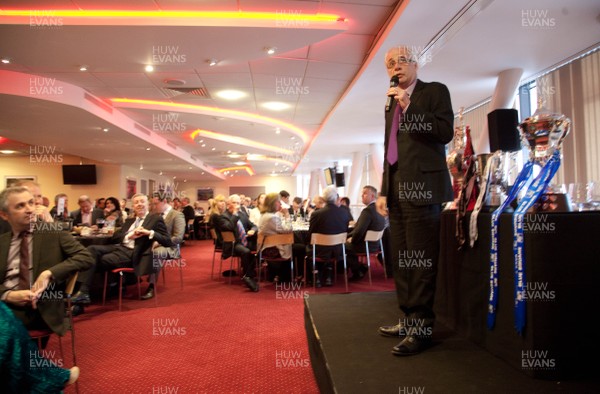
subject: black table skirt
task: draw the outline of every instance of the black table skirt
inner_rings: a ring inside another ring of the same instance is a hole
[[[535,377],[548,379],[571,378],[591,373],[587,360],[596,355],[599,348],[594,321],[600,299],[598,293],[600,278],[600,212],[545,213],[535,219],[546,224],[525,231],[526,280],[537,290],[533,293],[538,298],[527,301],[526,327],[522,336],[518,335],[514,327],[514,276],[512,214],[502,214],[499,228],[499,288],[498,309],[495,328],[488,331],[486,324],[489,289],[490,231],[491,213],[480,213],[478,221],[478,239],[473,249],[466,244],[460,251],[455,236],[455,210],[442,213],[441,228],[441,255],[438,277],[435,309],[439,320],[458,332],[524,372]],[[468,237],[468,218],[464,229]]]

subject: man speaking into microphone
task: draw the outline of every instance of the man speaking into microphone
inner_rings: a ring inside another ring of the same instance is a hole
[[[379,212],[390,219],[393,270],[398,303],[401,311],[399,321],[379,328],[380,335],[398,338],[401,342],[392,348],[392,353],[399,356],[418,354],[430,344],[435,317],[433,307],[437,267],[439,255],[440,219],[443,203],[453,199],[450,177],[446,162],[445,145],[453,139],[453,114],[449,91],[445,85],[437,82],[426,83],[417,79],[417,53],[412,53],[408,47],[393,47],[386,53],[385,60],[388,75],[391,79],[387,95],[385,119],[385,154],[381,192],[376,204]]]

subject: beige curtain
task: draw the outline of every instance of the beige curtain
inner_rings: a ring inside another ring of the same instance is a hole
[[[563,154],[561,165],[553,182],[558,184],[583,183],[590,181],[600,181],[600,162],[597,158],[600,153],[600,91],[600,51],[596,51],[586,56],[578,59],[536,80],[539,95],[541,90],[542,96],[546,101],[546,107],[551,110],[566,115],[571,121],[571,131],[564,141],[562,150]]]

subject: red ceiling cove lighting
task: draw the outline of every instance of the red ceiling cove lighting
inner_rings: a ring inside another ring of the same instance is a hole
[[[295,153],[290,150],[266,144],[261,143],[253,140],[235,136],[224,134],[206,130],[198,129],[191,132],[190,137],[194,142],[197,137],[203,137],[213,139],[238,145],[247,146],[259,149],[268,151],[275,152],[287,155],[291,155]]]
[[[239,166],[223,168],[218,170],[221,174],[222,173],[239,170],[245,170],[251,176],[253,176],[255,173],[251,166],[247,165],[245,166]]]
[[[30,17],[40,16],[49,17],[61,18],[64,24],[108,24],[112,23],[121,24],[125,21],[129,24],[144,24],[171,21],[175,24],[188,23],[193,25],[222,26],[233,24],[246,26],[270,24],[284,20],[290,23],[289,27],[295,28],[305,25],[324,27],[346,22],[346,19],[334,14],[318,14],[267,12],[229,11],[172,10],[74,10],[39,8],[37,9],[6,9],[0,10],[0,23],[13,24],[27,24]]]
[[[212,107],[190,104],[138,99],[112,98],[110,100],[115,107],[144,109],[146,110],[171,111],[175,110],[180,112],[212,116],[225,117],[259,123],[287,130],[299,137],[305,142],[309,139],[305,131],[292,124],[268,117],[248,112]]]

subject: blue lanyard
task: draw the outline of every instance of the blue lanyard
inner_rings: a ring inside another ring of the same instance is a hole
[[[524,298],[524,290],[526,285],[523,224],[523,219],[526,212],[532,207],[539,197],[542,194],[560,166],[560,159],[561,151],[556,149],[538,176],[533,182],[529,188],[526,194],[519,204],[513,217],[513,222],[514,236],[513,240],[514,264],[515,286],[515,326],[517,333],[521,334],[525,326],[526,314],[526,301]]]
[[[498,229],[499,219],[501,214],[517,196],[523,189],[527,187],[531,180],[533,167],[533,161],[528,161],[524,166],[517,178],[506,199],[493,213],[491,219],[491,233],[490,256],[490,282],[487,324],[488,329],[493,329],[495,322],[498,298]]]

